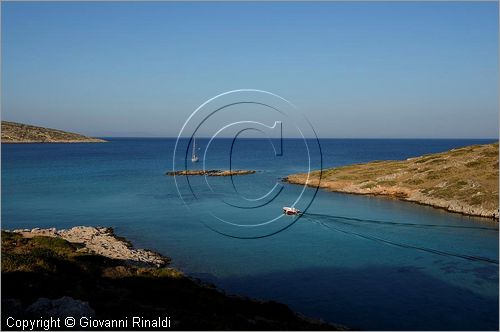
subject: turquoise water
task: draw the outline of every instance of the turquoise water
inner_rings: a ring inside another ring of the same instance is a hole
[[[314,199],[307,213],[290,227],[274,236],[248,240],[226,237],[209,229],[201,222],[208,219],[208,210],[245,225],[268,219],[299,195],[303,187],[285,184],[279,197],[260,209],[240,209],[235,212],[224,203],[235,198],[230,178],[208,178],[214,192],[208,190],[203,177],[190,181],[197,198],[185,196],[188,208],[179,197],[173,177],[163,175],[171,167],[175,139],[113,139],[107,144],[40,144],[2,145],[2,227],[6,229],[40,227],[71,227],[77,225],[113,226],[117,233],[130,239],[137,246],[155,249],[173,258],[173,265],[189,274],[214,283],[228,292],[279,301],[304,314],[361,329],[460,330],[498,330],[498,224],[486,219],[468,217],[410,203],[381,198],[320,192],[314,197],[314,189],[305,189],[304,197]],[[261,197],[286,174],[307,171],[303,142],[299,140],[284,140],[284,156],[277,158],[265,140],[239,140],[233,155],[233,168],[258,170],[256,174],[235,178],[234,184],[240,194],[249,198]],[[321,140],[324,167],[328,167],[381,159],[402,159],[461,146],[489,142],[476,140]],[[207,168],[227,168],[227,147],[230,140],[220,140],[211,146]],[[280,218],[272,225],[289,224],[291,219]],[[208,140],[198,139],[196,144],[203,148]],[[227,224],[217,229],[226,230]]]

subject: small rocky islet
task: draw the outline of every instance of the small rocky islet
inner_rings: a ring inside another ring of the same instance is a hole
[[[256,170],[181,170],[177,171],[170,171],[166,172],[166,175],[173,176],[223,176],[221,177],[228,176],[234,176],[247,175],[256,173]]]

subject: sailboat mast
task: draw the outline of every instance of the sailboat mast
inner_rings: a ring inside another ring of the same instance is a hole
[[[193,143],[192,158],[194,159],[196,156],[196,140],[194,136],[193,139]]]

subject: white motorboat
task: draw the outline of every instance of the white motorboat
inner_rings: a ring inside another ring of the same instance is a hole
[[[296,215],[300,213],[301,211],[299,209],[292,207],[283,207],[283,213],[287,215]]]

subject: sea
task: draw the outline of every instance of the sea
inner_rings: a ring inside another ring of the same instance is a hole
[[[45,227],[67,228],[80,225],[113,227],[116,234],[128,238],[136,247],[152,249],[172,258],[172,265],[188,275],[213,284],[226,293],[279,302],[304,315],[356,329],[375,330],[499,330],[499,242],[498,223],[490,219],[466,216],[430,207],[388,198],[334,193],[282,182],[282,178],[294,173],[306,173],[312,170],[378,160],[400,160],[468,145],[488,143],[494,140],[455,139],[285,139],[281,141],[243,137],[236,140],[196,138],[196,152],[201,161],[191,163],[192,147],[191,139],[159,138],[108,138],[108,143],[51,144],[1,144],[1,197],[2,229]],[[166,175],[170,170],[203,169],[254,169],[254,174],[223,177],[191,177]],[[282,206],[295,206],[305,212],[300,216],[284,216]]]

